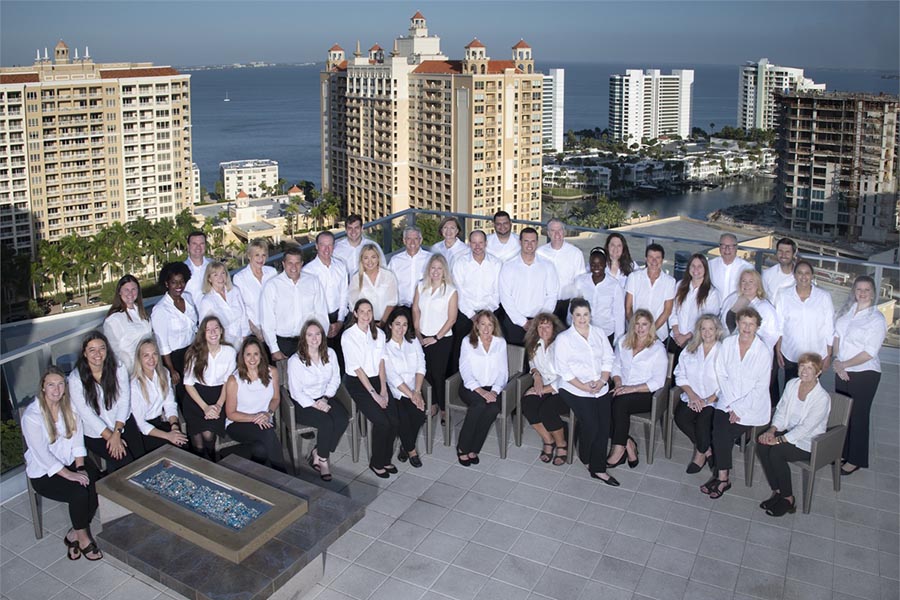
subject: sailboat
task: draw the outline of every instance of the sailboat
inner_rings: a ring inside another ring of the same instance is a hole
[[[226,102],[230,102],[230,98],[228,96],[228,92],[226,91],[225,97],[223,101]]]

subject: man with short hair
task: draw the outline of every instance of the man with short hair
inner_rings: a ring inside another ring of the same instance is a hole
[[[565,241],[565,226],[559,218],[551,218],[547,225],[549,243],[538,248],[537,254],[553,263],[559,280],[559,298],[553,313],[564,323],[567,321],[569,302],[571,298],[577,295],[575,284],[575,278],[587,271],[582,251],[570,243]]]
[[[792,239],[785,237],[777,240],[775,256],[777,264],[765,269],[762,274],[763,286],[767,297],[772,304],[776,303],[779,294],[782,290],[794,287],[795,283],[793,271],[797,254],[797,245]]]
[[[505,262],[517,256],[520,250],[520,243],[519,236],[512,232],[512,227],[511,218],[508,212],[501,210],[496,212],[493,218],[494,233],[487,236],[487,251],[502,262]]]
[[[712,283],[720,292],[723,299],[732,293],[737,291],[737,287],[740,275],[744,270],[753,269],[753,265],[737,256],[737,239],[735,235],[730,233],[723,233],[720,237],[720,256],[709,261],[709,272]]]
[[[500,301],[505,313],[503,325],[507,343],[520,346],[524,344],[525,333],[533,317],[542,312],[554,312],[559,293],[559,280],[554,267],[551,262],[537,255],[538,233],[533,227],[526,227],[520,234],[521,251],[517,256],[504,263],[500,271],[499,282]]]
[[[184,289],[184,293],[188,293],[195,306],[198,306],[203,294],[202,289],[205,276],[206,267],[212,260],[206,257],[205,254],[207,247],[207,238],[205,232],[198,230],[194,230],[189,233],[187,237],[187,245],[188,257],[184,262],[188,267],[191,273],[191,276]]]
[[[647,310],[653,315],[657,336],[661,341],[665,341],[669,334],[668,319],[672,312],[676,293],[676,283],[674,278],[666,273],[662,269],[665,253],[664,248],[660,244],[650,243],[645,250],[645,268],[634,271],[627,277],[625,289],[626,294],[625,301],[626,320],[630,321],[635,311],[642,308]]]
[[[304,266],[303,270],[308,274],[314,275],[318,280],[324,291],[327,306],[329,327],[326,332],[330,347],[332,340],[337,338],[348,311],[348,275],[346,265],[339,259],[333,256],[335,244],[334,234],[329,231],[322,231],[316,237],[316,257]]]
[[[363,221],[361,215],[355,214],[347,217],[345,224],[346,237],[338,239],[334,247],[333,256],[343,261],[350,276],[358,271],[359,263],[359,256],[363,246],[366,244],[372,244],[378,251],[382,264],[384,264],[384,256],[380,246],[373,241],[368,239],[363,236]]]
[[[391,258],[389,267],[396,277],[398,282],[399,304],[408,308],[412,306],[416,288],[423,278],[426,265],[432,254],[431,252],[421,249],[422,241],[421,231],[415,227],[405,227],[403,234],[403,242],[405,250],[396,254]]]

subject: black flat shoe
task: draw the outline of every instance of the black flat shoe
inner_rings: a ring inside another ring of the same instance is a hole
[[[390,474],[394,474],[398,473],[398,470],[396,466],[392,464],[390,464],[383,467],[386,472]]]
[[[474,457],[469,457],[469,460],[470,464],[475,465],[479,464],[480,462],[480,460],[478,456],[477,455]]]
[[[759,504],[759,507],[767,511],[775,505],[781,497],[780,493],[775,492],[767,499],[763,501]]]
[[[783,497],[779,497],[776,502],[776,503],[766,510],[766,514],[773,517],[781,517],[788,513],[792,514],[796,512],[796,505]]]
[[[589,472],[591,477],[598,480],[603,483],[607,485],[615,487],[619,487],[620,483],[611,475],[607,475],[607,479],[603,479],[600,475],[593,472]]]
[[[471,462],[468,456],[468,453],[463,453],[465,454],[457,453],[457,458],[460,465],[466,467],[470,466]]]
[[[613,463],[607,462],[607,469],[611,469],[621,465],[625,463],[627,459],[627,452],[623,452],[623,453],[621,457],[617,462]]]
[[[851,475],[859,470],[862,467],[856,466],[852,469],[850,470],[845,470],[842,468],[840,469],[841,473],[841,476],[847,476]]]
[[[388,471],[384,470],[380,473],[376,471],[374,467],[370,465],[369,468],[377,477],[384,479],[388,479],[390,475]]]
[[[629,435],[628,440],[633,444],[636,458],[632,461],[633,460],[627,460],[627,465],[628,463],[629,468],[633,469],[639,465],[639,456],[638,447],[634,439]],[[626,447],[626,451],[624,456],[628,457],[627,456],[627,444]]]
[[[412,455],[408,457],[410,465],[415,468],[422,468],[423,464],[418,454]]]
[[[405,462],[408,460],[409,456],[407,452],[403,449],[401,448],[399,452],[398,451],[397,459],[401,462]]]
[[[78,559],[82,556],[80,545],[77,539],[73,541],[70,541],[67,536],[75,530],[71,529],[65,534],[63,541],[67,549],[67,558],[73,561]]]

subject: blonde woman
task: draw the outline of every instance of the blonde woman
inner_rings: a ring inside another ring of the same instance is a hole
[[[248,265],[234,274],[233,283],[240,293],[243,301],[248,324],[251,333],[262,339],[261,318],[259,307],[261,294],[264,284],[279,273],[274,267],[266,265],[269,251],[268,244],[265,240],[257,239],[249,243],[247,251]]]
[[[753,269],[746,269],[740,275],[737,290],[726,297],[722,304],[720,318],[730,333],[734,333],[737,328],[737,313],[746,308],[753,308],[760,315],[761,323],[757,334],[772,352],[774,351],[775,345],[782,334],[782,321],[775,308],[767,298],[762,281],[761,275]]]
[[[138,344],[134,358],[134,365],[131,381],[131,405],[132,415],[143,436],[145,450],[149,452],[168,443],[181,447],[187,443],[187,436],[182,432],[175,400],[174,391],[168,371],[163,367],[157,344],[153,338],[146,338]]]
[[[237,348],[246,336],[250,334],[250,327],[241,293],[233,287],[228,271],[223,263],[216,261],[210,263],[206,269],[202,288],[203,294],[198,305],[198,319],[201,320],[210,314],[218,317],[224,329],[225,341]]]
[[[376,325],[386,321],[392,310],[399,302],[399,295],[397,278],[390,270],[382,265],[378,249],[372,244],[365,244],[359,254],[358,271],[351,275],[348,298],[350,308],[355,306],[358,300],[365,299],[369,301],[373,308]]]

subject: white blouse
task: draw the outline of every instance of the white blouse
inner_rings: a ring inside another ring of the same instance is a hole
[[[203,381],[198,380],[194,374],[193,363],[189,364],[185,363],[184,377],[183,381],[184,385],[190,385],[194,386],[198,384],[209,387],[224,385],[228,378],[234,370],[236,365],[236,351],[231,345],[221,344],[218,355],[208,354],[206,367],[203,372]]]
[[[436,243],[431,247],[431,253],[440,254],[445,257],[449,265],[452,265],[453,261],[459,256],[471,252],[467,245],[458,238],[454,238],[454,242],[452,246],[448,248],[443,240]]]
[[[103,322],[103,333],[108,339],[110,348],[117,359],[125,365],[127,371],[131,373],[134,363],[135,353],[139,342],[146,338],[151,337],[153,333],[150,321],[141,319],[137,307],[123,311],[111,314]]]
[[[288,360],[287,371],[288,387],[292,400],[302,407],[312,407],[319,398],[326,397],[333,398],[340,384],[340,370],[336,352],[329,347],[327,351],[328,362],[324,363],[311,361],[308,367],[295,352]]]
[[[799,449],[809,452],[811,448],[811,443],[814,438],[826,431],[831,405],[831,398],[828,392],[817,382],[816,386],[808,393],[805,400],[800,400],[799,395],[800,379],[796,378],[786,383],[783,394],[777,406],[771,425],[778,431],[786,431],[784,438]]]
[[[716,358],[715,368],[720,391],[717,409],[726,412],[732,411],[739,417],[741,425],[755,426],[767,424],[770,420],[771,408],[769,386],[772,363],[772,350],[759,336],[755,336],[750,347],[741,360],[739,344],[739,335],[733,335],[722,341],[722,347]]]
[[[369,330],[363,331],[357,323],[345,330],[341,338],[341,346],[343,351],[345,364],[345,373],[349,376],[356,377],[355,371],[361,368],[368,378],[379,376],[379,366],[383,358],[385,339],[382,329],[376,329],[376,339],[373,339]]]
[[[771,351],[775,345],[782,334],[782,323],[780,317],[772,304],[767,300],[755,297],[750,301],[749,306],[755,309],[760,314],[762,321],[757,334],[765,343]],[[736,292],[730,295],[723,301],[720,316],[722,323],[727,327],[727,315],[734,305],[738,297],[738,293]]]
[[[471,342],[467,339],[462,341],[459,365],[459,371],[465,388],[474,391],[479,388],[489,388],[499,395],[506,386],[508,381],[508,362],[506,341],[500,337],[493,337],[487,352],[479,336],[477,340],[477,347],[473,348]]]
[[[652,283],[646,269],[634,270],[627,278],[625,292],[632,295],[632,310],[636,311],[642,308],[648,310],[655,320],[663,313],[666,302],[675,298],[676,283],[673,277],[662,271],[656,281]],[[667,323],[657,328],[657,337],[662,340],[669,336]]]
[[[164,294],[154,307],[151,316],[151,324],[158,343],[160,355],[165,356],[170,354],[174,351],[188,347],[193,340],[197,329],[198,318],[196,310],[191,298],[187,295],[182,296],[185,302],[185,309],[183,313],[175,307],[174,302],[169,294]]]
[[[669,320],[669,325],[672,329],[677,325],[679,334],[683,335],[692,333],[699,317],[705,314],[719,315],[721,306],[721,297],[717,289],[711,285],[703,306],[698,306],[697,298],[699,291],[699,286],[695,287],[692,282],[688,287],[688,292],[683,302],[679,304],[676,298]]]
[[[34,400],[24,411],[21,423],[23,435],[28,448],[24,456],[26,464],[26,476],[32,479],[54,475],[74,462],[77,457],[85,457],[87,454],[83,439],[82,424],[77,415],[75,420],[76,428],[69,439],[65,437],[65,423],[61,410],[56,422],[57,440],[51,444],[49,440],[49,436],[38,401]]]
[[[433,289],[426,289],[424,283],[418,285],[418,289],[419,333],[424,337],[436,335],[449,317],[449,309],[450,301],[457,292],[456,288],[451,284]],[[443,337],[452,336],[452,328],[448,328]]]
[[[270,379],[268,385],[264,385],[259,378],[252,382],[248,382],[240,377],[236,370],[233,375],[237,383],[237,394],[236,411],[248,414],[256,414],[262,412],[267,412],[274,395],[274,378],[270,375]],[[225,422],[227,428],[233,421],[226,418]]]
[[[837,359],[845,362],[863,351],[869,354],[872,358],[862,364],[847,368],[847,372],[856,372],[869,371],[881,372],[879,352],[886,336],[887,326],[884,315],[873,306],[857,312],[857,303],[854,302],[849,311],[838,318],[835,322],[835,338],[839,340],[838,354]]]
[[[348,298],[348,307],[351,312],[359,299],[364,298],[370,301],[373,307],[374,319],[381,320],[387,306],[396,306],[399,302],[398,282],[395,275],[383,265],[379,270],[374,283],[365,272],[362,277],[362,286],[360,288],[359,273],[351,274]]]
[[[167,387],[166,393],[163,394],[158,376],[154,372],[153,377],[145,380],[146,394],[145,397],[139,378],[132,377],[130,386],[131,400],[131,410],[140,431],[145,435],[149,435],[155,427],[147,421],[162,416],[167,420],[171,417],[178,417],[178,412],[174,394],[174,390],[168,372],[164,370]]]
[[[118,388],[118,396],[112,404],[110,410],[105,408],[105,397],[101,386],[96,384],[99,414],[95,412],[87,403],[85,392],[78,370],[73,370],[68,377],[68,388],[73,407],[80,417],[84,427],[83,432],[85,436],[93,438],[100,438],[104,429],[114,430],[116,422],[126,423],[131,413],[130,400],[130,383],[128,374],[123,364],[119,363],[116,372]]]
[[[241,294],[238,288],[234,288],[226,293],[224,300],[219,293],[213,290],[203,295],[198,306],[198,322],[208,315],[213,315],[219,318],[224,329],[225,340],[235,346],[240,346],[242,339],[250,333],[249,323]]]
[[[248,266],[234,274],[232,281],[234,286],[239,292],[243,301],[246,319],[259,328],[261,324],[261,317],[259,312],[260,300],[263,287],[266,282],[274,277],[278,274],[277,270],[273,267],[266,265],[262,265],[262,280],[257,279],[249,266]]]
[[[651,346],[634,354],[633,349],[624,347],[624,338],[618,340],[611,375],[619,377],[623,386],[646,384],[652,393],[664,386],[668,368],[668,355],[664,345],[656,339]]]
[[[390,339],[385,343],[384,354],[386,376],[391,395],[396,399],[409,396],[401,391],[400,385],[405,384],[411,390],[416,390],[416,374],[424,375],[426,371],[424,352],[421,345],[416,338],[409,342],[404,339],[400,344]]]
[[[562,246],[557,251],[550,243],[540,246],[537,250],[537,254],[553,263],[556,271],[559,283],[559,299],[569,299],[578,295],[574,284],[577,277],[585,273],[586,269],[584,256],[581,250],[569,242],[563,242]]]
[[[559,334],[554,342],[552,350],[555,368],[558,374],[559,389],[567,391],[576,396],[588,396],[598,398],[606,394],[610,388],[608,384],[591,394],[579,389],[569,382],[574,379],[584,382],[600,380],[603,372],[611,372],[615,358],[613,350],[603,330],[592,325],[587,340],[573,327]]]
[[[809,297],[804,301],[800,299],[795,287],[780,291],[776,305],[776,311],[782,322],[782,335],[781,352],[786,359],[796,363],[800,355],[807,352],[814,352],[825,358],[828,352],[828,347],[832,345],[834,337],[834,309],[830,293],[813,286]]]
[[[683,387],[688,386],[701,398],[705,399],[714,395],[719,396],[719,388],[715,368],[716,358],[721,348],[721,342],[716,342],[706,354],[702,344],[693,352],[683,351],[680,355],[674,373],[676,385]],[[681,400],[687,404],[689,398],[687,393],[681,393]],[[717,400],[708,405],[716,407]]]
[[[539,339],[535,351],[535,355],[530,359],[529,364],[532,371],[536,371],[540,374],[543,385],[552,387],[556,392],[559,388],[558,375],[555,365],[552,352],[552,348],[546,347],[543,339]]]
[[[594,285],[591,272],[577,276],[575,281],[576,295],[586,299],[591,305],[591,324],[602,329],[607,336],[614,335],[614,339],[618,338],[625,332],[625,310],[624,289],[616,279],[608,274],[600,283]],[[571,313],[567,318],[571,322]]]

